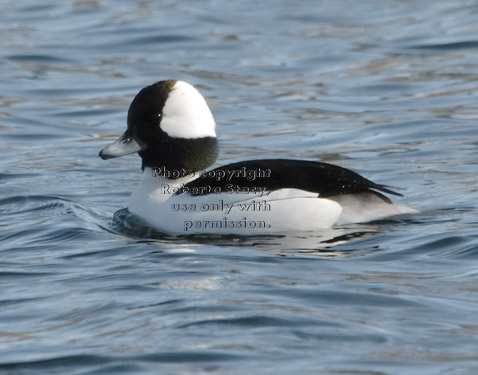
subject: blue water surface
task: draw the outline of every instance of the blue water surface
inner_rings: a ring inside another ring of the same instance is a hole
[[[303,0],[223,1],[4,0],[0,2],[0,286],[0,374],[427,374],[467,375],[478,374],[478,6],[475,0],[307,1]],[[421,211],[418,215],[309,233],[288,233],[278,237],[217,236],[173,237],[153,231],[124,210],[130,193],[141,176],[140,160],[136,155],[105,161],[97,157],[100,149],[124,131],[128,106],[139,89],[156,81],[169,78],[186,80],[201,89],[215,115],[221,148],[219,164],[258,157],[294,157],[331,162],[356,171],[378,183],[396,186],[404,196],[400,201]]]

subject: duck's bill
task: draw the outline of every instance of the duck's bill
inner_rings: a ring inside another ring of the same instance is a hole
[[[141,146],[137,143],[131,135],[128,130],[124,134],[113,143],[107,146],[102,150],[100,151],[99,156],[104,160],[108,159],[122,156],[130,154],[137,152],[141,150]]]

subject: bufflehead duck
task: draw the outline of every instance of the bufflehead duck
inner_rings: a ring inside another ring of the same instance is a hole
[[[394,201],[383,194],[401,195],[382,185],[376,184],[345,168],[321,162],[290,159],[264,159],[243,161],[207,170],[217,159],[218,149],[214,118],[203,96],[191,85],[183,81],[166,80],[158,82],[144,88],[136,95],[128,111],[127,130],[117,141],[103,149],[98,155],[104,160],[137,152],[142,159],[143,178],[133,192],[129,202],[128,209],[162,232],[172,234],[216,233],[221,234],[274,234],[289,231],[313,231],[334,226],[375,220],[395,215],[416,212],[412,209]]]

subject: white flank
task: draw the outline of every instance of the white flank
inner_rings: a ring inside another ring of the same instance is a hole
[[[188,194],[173,195],[177,188],[195,178],[191,177],[175,180],[171,180],[161,177],[153,177],[151,168],[145,168],[143,177],[138,187],[134,190],[128,206],[129,211],[141,217],[152,226],[164,233],[177,234],[185,234],[204,233],[254,235],[261,234],[278,234],[288,231],[312,231],[322,228],[329,228],[334,225],[341,213],[342,209],[340,205],[332,200],[317,198],[317,194],[294,189],[283,189],[265,194],[237,193],[212,194],[201,196],[192,196]]]
[[[216,137],[215,128],[215,122],[212,114],[205,100],[198,90],[191,85],[183,81],[177,81],[169,94],[163,109],[163,117],[160,124],[161,129],[166,132],[169,136],[177,138],[189,138]]]
[[[340,195],[329,198],[342,206],[343,210],[336,224],[341,225],[353,223],[362,223],[381,219],[397,215],[417,213],[415,209],[409,207],[392,200],[391,203],[384,202],[382,198],[371,192],[363,192],[361,193]]]

